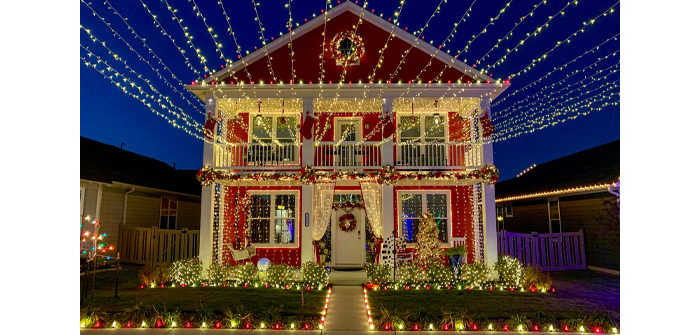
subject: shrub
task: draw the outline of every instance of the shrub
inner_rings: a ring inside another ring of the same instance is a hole
[[[415,286],[422,286],[429,279],[427,275],[420,266],[414,263],[404,263],[399,265],[396,271],[397,281],[400,285]]]
[[[328,282],[329,276],[328,272],[324,266],[314,262],[310,261],[303,264],[302,269],[302,285],[309,287],[317,287],[321,285],[326,285]]]
[[[468,253],[465,246],[464,245],[460,245],[460,246],[453,247],[443,250],[443,254],[449,257],[449,256],[460,255],[465,255]]]
[[[133,307],[126,308],[121,314],[122,323],[127,324],[130,322],[134,324],[140,324],[143,322],[150,323],[152,317],[153,311],[151,307],[145,305],[141,302]]]
[[[566,326],[568,327],[569,331],[588,332],[588,328],[586,326],[583,318],[570,318],[572,319],[563,320],[560,325],[560,329],[563,329],[565,325]]]
[[[269,309],[262,313],[261,317],[260,322],[265,324],[266,327],[271,326],[282,321],[282,315],[283,305],[275,307],[270,307]]]
[[[534,288],[538,290],[550,290],[552,282],[551,278],[548,273],[540,271],[538,267],[534,266],[528,266],[524,268],[523,275],[523,279],[522,286],[529,288]]]
[[[209,325],[213,324],[214,315],[214,311],[210,308],[205,307],[200,303],[200,307],[196,312],[197,320],[204,325],[205,324]]]
[[[438,266],[433,266],[428,269],[428,276],[430,279],[430,281],[439,286],[448,286],[452,284],[453,280],[453,275],[451,269],[443,265],[436,265]]]
[[[258,280],[258,271],[256,266],[251,262],[246,262],[246,263],[234,267],[232,271],[233,275],[234,281],[239,284],[247,283],[250,284]]]
[[[294,281],[294,272],[295,268],[286,264],[271,265],[266,272],[267,274],[265,282],[272,286],[278,287],[282,286],[283,287],[292,284]]]
[[[609,330],[614,327],[617,327],[617,324],[611,315],[601,312],[596,313],[596,314],[589,316],[584,320],[587,325],[594,327],[598,327],[602,330]]]
[[[92,306],[81,310],[80,320],[81,324],[81,327],[89,328],[97,324],[97,322],[101,320],[104,322],[107,316],[107,315],[101,308],[97,307],[93,307]]]
[[[217,263],[212,263],[209,268],[204,271],[204,278],[208,285],[213,285],[215,286],[223,284],[228,277],[228,273],[231,271],[231,267],[228,265],[221,265]]]
[[[253,319],[252,312],[243,305],[240,302],[234,312],[227,306],[224,312],[224,322],[232,328],[236,328],[241,326],[245,323],[253,324]]]
[[[542,328],[546,327],[546,325],[550,325],[553,323],[553,319],[550,315],[540,311],[533,313],[530,319],[530,320],[533,325],[537,325]]]
[[[409,315],[409,311],[391,311],[384,307],[384,305],[380,305],[379,312],[379,317],[375,323],[382,329],[387,325],[393,330],[402,329],[406,326],[406,320]]]
[[[162,322],[164,327],[174,327],[179,323],[180,319],[180,313],[179,309],[173,310],[168,310],[164,304],[163,309],[159,309],[154,306],[154,322],[157,326],[158,321]]]
[[[515,331],[520,330],[527,331],[530,327],[530,322],[527,318],[526,316],[515,315],[508,320],[506,322],[510,330],[514,330]],[[519,328],[522,327],[522,329]]]
[[[168,271],[167,267],[158,265],[152,266],[145,265],[140,268],[138,274],[139,279],[142,285],[147,286],[153,286],[151,285],[159,286],[164,285],[169,279]]]
[[[516,287],[522,283],[522,279],[523,269],[522,264],[518,260],[507,255],[500,255],[498,259],[494,265],[494,269],[497,271],[500,278],[501,285],[508,287]]]
[[[177,261],[171,265],[169,269],[170,277],[173,283],[189,285],[196,285],[201,283],[203,274],[202,263],[196,256],[194,258]]]
[[[464,264],[462,267],[462,278],[468,286],[478,287],[483,286],[489,278],[489,269],[485,264],[481,263],[473,263],[471,264]]]
[[[366,269],[367,277],[370,282],[375,285],[380,285],[385,284],[391,282],[391,269],[388,265],[374,264],[369,264],[365,267]]]

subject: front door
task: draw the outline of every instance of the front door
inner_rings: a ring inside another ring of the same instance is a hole
[[[342,143],[336,146],[335,151],[335,165],[344,167],[349,166],[356,166],[361,165],[361,157],[355,145],[361,138],[359,130],[360,121],[355,119],[340,119],[336,121],[336,136],[335,134],[336,141],[343,139]]]
[[[361,208],[356,208],[349,211],[342,209],[333,212],[332,219],[332,236],[333,240],[332,245],[333,254],[332,258],[336,267],[363,267],[365,256],[365,211]],[[354,227],[347,227],[353,217],[356,222]],[[340,228],[341,219],[346,228]]]

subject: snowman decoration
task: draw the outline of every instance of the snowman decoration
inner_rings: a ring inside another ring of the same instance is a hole
[[[394,249],[398,252],[406,249],[406,243],[404,239],[399,237],[390,236],[383,240],[381,252],[380,264],[384,265],[388,265],[390,268],[394,268],[396,266],[394,256]]]

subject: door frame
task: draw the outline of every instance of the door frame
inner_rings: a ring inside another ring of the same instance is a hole
[[[332,253],[337,244],[337,236],[340,231],[339,227],[336,224],[338,215],[338,211],[333,210],[331,217],[331,261],[328,265],[332,267],[337,267],[337,257]],[[358,222],[356,229],[359,229],[361,237],[363,249],[363,255],[361,263],[357,266],[364,266],[365,261],[364,250],[364,245],[366,245],[365,217],[366,215],[361,215],[357,218]],[[360,190],[354,191],[348,191],[340,192],[339,193],[337,189],[333,195],[347,195],[352,194],[361,195]],[[352,267],[352,265],[339,265],[345,267]],[[360,209],[361,213],[363,211]]]

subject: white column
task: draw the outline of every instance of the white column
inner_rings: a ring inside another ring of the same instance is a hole
[[[211,263],[212,259],[213,227],[215,188],[212,184],[212,186],[202,186],[201,205],[200,228],[200,237],[199,258],[203,263],[203,265],[206,269]],[[203,165],[214,166],[214,144],[205,141],[203,149]],[[216,99],[211,92],[207,94],[205,101],[207,115],[211,114],[216,115]],[[217,134],[217,130],[215,126],[213,134]]]
[[[490,266],[494,264],[498,258],[497,237],[497,223],[496,216],[495,193],[495,185],[491,185],[482,183],[483,210],[484,258],[485,264]],[[493,145],[491,143],[483,145],[483,158],[484,164],[494,165],[493,150]],[[483,97],[481,103],[481,110],[487,112],[490,119],[491,115],[491,102],[490,97]]]
[[[394,165],[393,148],[394,141],[393,136],[391,139],[381,145],[381,166]],[[385,97],[383,100],[382,109],[382,113],[390,118],[390,120],[393,119],[393,97]]]
[[[382,223],[383,227],[382,236],[385,239],[393,234],[394,226],[394,207],[393,192],[394,190],[392,185],[382,185]]]
[[[313,261],[313,246],[312,242],[313,216],[313,189],[311,185],[302,185],[301,190],[301,209],[302,213],[300,225],[301,239],[301,262]],[[313,165],[314,146],[313,139],[306,139],[302,137],[302,159],[301,157],[302,166]],[[302,118],[306,118],[306,110],[313,114],[313,98],[303,98],[302,102],[303,104]]]

